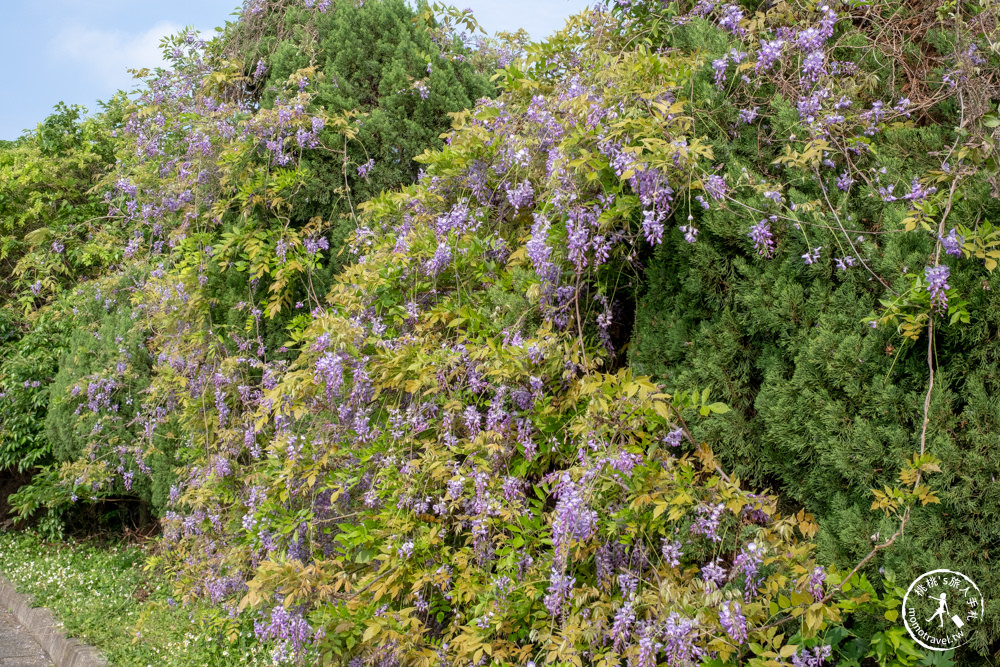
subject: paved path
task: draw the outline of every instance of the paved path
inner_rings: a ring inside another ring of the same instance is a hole
[[[4,609],[0,609],[0,667],[52,667],[52,663],[24,627],[18,624],[13,615]]]

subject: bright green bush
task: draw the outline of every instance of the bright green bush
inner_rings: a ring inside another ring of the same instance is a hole
[[[0,347],[0,469],[13,469],[26,471],[51,462],[52,448],[42,429],[49,401],[49,385],[58,368],[61,351],[65,349],[72,325],[71,314],[68,309],[52,308],[38,312],[29,320],[30,328],[24,332],[24,317],[9,310],[0,310],[0,315],[7,339]]]
[[[107,206],[93,189],[109,172],[115,161],[113,129],[121,114],[121,102],[119,98],[110,102],[105,112],[95,118],[84,118],[81,107],[68,107],[61,103],[36,129],[0,151],[0,297],[3,307],[29,312],[75,281],[96,275],[116,258],[114,232],[121,228],[107,217]]]
[[[94,189],[115,163],[112,130],[121,113],[120,99],[112,101],[100,117],[83,118],[82,109],[61,104],[32,132],[0,149],[0,469],[30,470],[51,462],[52,447],[42,431],[51,383],[74,326],[71,304],[61,296],[78,281],[98,275],[121,255],[116,236],[121,227],[107,217],[107,205]]]

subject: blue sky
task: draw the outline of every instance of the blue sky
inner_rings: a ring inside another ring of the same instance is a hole
[[[50,0],[35,2],[30,1],[5,2],[4,19],[0,24],[0,88],[6,92],[4,104],[0,105],[0,139],[12,139],[44,118],[58,101],[83,105],[91,111],[97,110],[97,100],[107,99],[119,88],[129,89],[132,83],[127,68],[151,67],[159,64],[159,42],[161,37],[190,25],[206,33],[232,19],[240,0]],[[561,27],[568,16],[592,4],[591,0],[458,0],[453,3],[460,7],[473,9],[482,26],[488,31],[527,29],[536,40]]]

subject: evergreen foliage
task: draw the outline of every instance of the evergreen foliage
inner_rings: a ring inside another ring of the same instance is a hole
[[[330,150],[307,152],[299,167],[308,175],[297,192],[298,202],[290,216],[293,224],[302,225],[315,216],[332,219],[333,266],[342,266],[344,257],[336,254],[357,225],[353,208],[380,193],[415,181],[419,165],[412,160],[425,150],[442,146],[441,135],[451,127],[449,114],[469,108],[480,98],[496,95],[486,76],[476,71],[467,57],[471,53],[453,34],[435,32],[435,20],[425,12],[419,13],[403,0],[357,3],[347,0],[336,0],[321,12],[297,2],[267,5],[256,15],[247,15],[232,27],[223,47],[224,55],[240,59],[253,80],[251,87],[263,108],[272,108],[288,82],[309,82],[312,107],[330,115],[347,114],[358,117],[352,138],[324,138]]]
[[[692,428],[697,437],[713,442],[727,469],[757,486],[777,490],[788,508],[803,507],[819,516],[821,558],[844,565],[855,562],[897,529],[898,521],[874,506],[868,491],[896,484],[899,463],[922,447],[921,438],[929,376],[927,320],[885,317],[924,286],[914,279],[937,255],[950,269],[952,300],[947,318],[936,319],[931,352],[935,371],[925,444],[946,472],[928,482],[940,501],[913,511],[911,526],[877,564],[903,582],[940,567],[962,570],[991,592],[1000,588],[992,553],[1000,540],[1000,505],[989,492],[1000,472],[1000,451],[989,442],[998,425],[994,389],[998,369],[992,347],[1000,305],[991,287],[995,256],[969,246],[950,256],[937,239],[955,227],[967,238],[993,239],[990,223],[998,218],[996,156],[991,146],[995,113],[966,99],[964,108],[944,85],[911,102],[922,108],[880,131],[862,134],[866,150],[848,149],[848,170],[857,182],[845,190],[836,182],[845,167],[832,161],[842,147],[839,126],[827,134],[822,166],[786,161],[784,138],[810,139],[817,132],[797,109],[799,89],[776,82],[758,88],[716,84],[714,62],[741,43],[718,29],[711,14],[662,35],[663,46],[683,48],[706,44],[705,65],[693,88],[720,175],[729,183],[756,185],[757,196],[740,202],[690,206],[691,224],[700,231],[694,244],[675,230],[648,261],[629,357],[636,371],[653,375],[669,389],[708,387],[735,412]],[[851,109],[868,109],[877,98],[899,99],[904,93],[891,85],[893,69],[936,58],[961,69],[956,50],[971,49],[940,30],[946,19],[939,15],[929,30],[935,37],[923,51],[860,59],[860,72],[839,82],[826,104],[848,94]],[[986,98],[997,92],[995,61],[964,73],[972,97]],[[832,53],[847,56],[846,45],[870,43],[864,24],[839,24]],[[930,19],[888,2],[875,13],[888,26]],[[754,222],[772,213],[773,250],[762,254],[750,234]],[[1000,608],[993,602],[976,641],[981,650],[1000,635]],[[906,194],[937,185],[925,203]],[[743,122],[740,112],[756,107],[753,122]],[[767,189],[779,193],[780,205],[761,195]],[[960,114],[978,113],[978,128]],[[819,246],[819,261],[803,260]],[[918,224],[930,233],[913,233]]]

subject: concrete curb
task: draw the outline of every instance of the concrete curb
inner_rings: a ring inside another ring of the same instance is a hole
[[[66,637],[57,621],[48,609],[31,607],[31,597],[18,593],[9,581],[0,575],[0,605],[9,609],[19,623],[28,631],[57,667],[107,667],[108,663],[97,650],[75,639]]]

